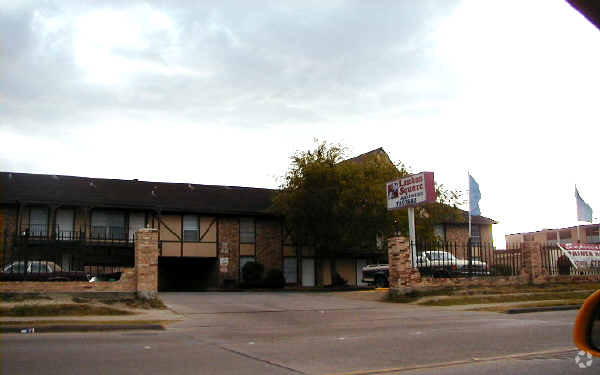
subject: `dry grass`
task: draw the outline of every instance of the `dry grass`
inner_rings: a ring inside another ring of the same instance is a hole
[[[522,308],[541,307],[568,306],[579,306],[583,304],[584,300],[582,299],[568,299],[570,300],[554,301],[545,301],[533,303],[520,304],[512,305],[505,305],[493,306],[477,308],[469,309],[469,311],[484,311],[504,313],[508,312],[509,310]]]
[[[38,293],[0,293],[0,302],[8,302],[6,303],[18,302],[38,300],[53,300],[48,296],[42,295]]]
[[[575,299],[580,300],[587,298],[593,291],[588,291],[582,292],[577,292],[538,293],[536,294],[526,293],[518,294],[486,296],[487,295],[476,296],[454,297],[450,297],[434,299],[418,302],[419,305],[428,306],[453,306],[462,305],[483,304],[500,303],[517,302],[559,300],[571,300]]]
[[[137,309],[160,309],[162,310],[167,308],[162,301],[158,298],[151,299],[133,298],[113,298],[109,299],[103,298],[93,298],[73,297],[71,301],[84,304],[89,303],[100,303],[110,305],[122,305],[128,308]]]
[[[110,307],[81,304],[57,304],[35,305],[28,304],[30,305],[19,305],[11,307],[4,307],[0,308],[0,317],[21,317],[44,316],[91,316],[108,315],[112,316],[117,315],[130,315],[135,313],[129,311],[121,310]]]

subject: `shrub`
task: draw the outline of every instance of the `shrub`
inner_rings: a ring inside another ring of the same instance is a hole
[[[255,262],[247,262],[242,269],[243,286],[248,287],[257,287],[261,285],[264,271],[264,267],[262,264]]]
[[[499,264],[495,264],[497,265],[492,265],[490,268],[490,275],[493,276],[510,276],[514,275],[512,267],[509,265]]]
[[[342,278],[340,274],[336,272],[334,275],[332,282],[332,286],[337,287],[341,286],[345,286],[349,283],[343,278]]]
[[[267,272],[263,285],[267,288],[284,288],[286,283],[284,273],[279,269],[272,269]]]

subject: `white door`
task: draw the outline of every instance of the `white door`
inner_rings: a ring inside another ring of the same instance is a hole
[[[129,240],[132,241],[134,240],[134,235],[137,230],[144,228],[145,224],[145,214],[143,213],[130,213],[129,218]]]
[[[74,240],[74,209],[58,209],[56,212],[56,223],[57,227],[56,230],[57,240]]]
[[[367,264],[367,260],[365,259],[357,259],[356,264],[357,286],[366,286],[369,284],[362,282],[363,273],[362,275],[362,268],[366,266]]]
[[[310,287],[315,286],[315,260],[311,258],[302,258],[302,286]]]

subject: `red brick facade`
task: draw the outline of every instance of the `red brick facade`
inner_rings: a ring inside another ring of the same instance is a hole
[[[267,272],[272,269],[282,269],[282,231],[280,221],[273,219],[258,219],[256,222],[256,261],[264,265],[266,273]]]
[[[229,261],[227,265],[217,265],[220,267],[218,281],[219,279],[219,286],[223,287],[228,282],[238,283],[239,279],[239,251],[240,247],[239,228],[239,218],[235,217],[230,218],[219,218],[218,223],[218,250],[219,264],[223,261],[221,260],[225,258]]]

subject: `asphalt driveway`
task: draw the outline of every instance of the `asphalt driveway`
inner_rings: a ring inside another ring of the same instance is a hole
[[[186,319],[170,328],[229,351],[288,370],[316,374],[361,371],[461,361],[535,352],[574,350],[571,334],[576,311],[529,314],[515,316],[493,313],[457,311],[450,309],[348,299],[342,293],[286,292],[224,292],[220,293],[162,293],[161,298],[173,310],[183,315]]]

